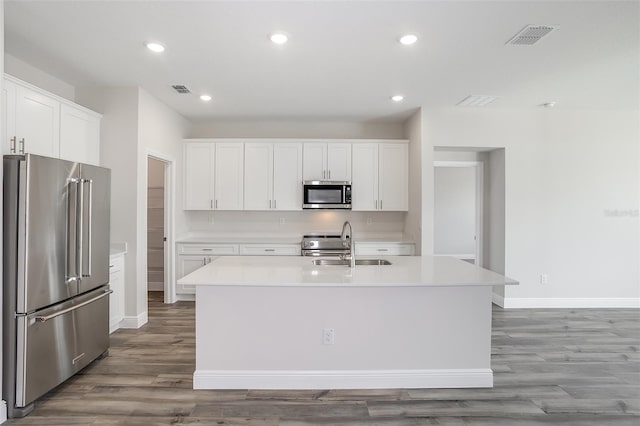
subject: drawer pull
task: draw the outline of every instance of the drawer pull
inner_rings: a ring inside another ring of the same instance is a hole
[[[204,251],[211,251],[214,249],[210,248],[204,248],[200,250]]]
[[[107,296],[113,292],[113,290],[106,290],[104,293],[89,300],[68,308],[47,316],[40,316],[35,318],[35,322],[45,322],[52,319],[70,312],[87,305]]]
[[[265,252],[275,252],[275,249],[271,248],[267,248],[269,249],[264,249]]]
[[[376,250],[380,252],[385,252],[389,250],[386,248],[380,248]]]

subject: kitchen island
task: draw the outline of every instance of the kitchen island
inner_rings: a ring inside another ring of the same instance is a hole
[[[492,387],[493,375],[490,366],[491,342],[491,308],[492,286],[518,284],[511,279],[453,258],[425,256],[385,256],[392,264],[385,266],[315,266],[310,258],[297,256],[268,257],[252,256],[226,256],[216,258],[209,264],[182,278],[177,282],[196,286],[196,369],[194,376],[194,389],[324,389]]]

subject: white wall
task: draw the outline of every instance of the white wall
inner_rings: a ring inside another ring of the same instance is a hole
[[[434,254],[469,255],[475,255],[476,247],[475,239],[476,229],[476,169],[472,167],[444,167],[436,166],[434,172]]]
[[[169,191],[178,195],[182,188],[182,141],[186,135],[189,124],[186,119],[140,88],[139,99],[137,185],[139,195],[137,202],[137,224],[138,254],[136,288],[137,286],[136,308],[138,315],[147,311],[147,200],[148,156],[151,155],[172,162],[169,179],[174,189]],[[172,210],[174,214],[174,218],[165,231],[170,242],[175,241],[176,232],[184,233],[185,219],[184,212],[176,200],[169,199],[169,204],[175,206]],[[173,277],[173,267],[174,263],[172,250],[170,250],[169,267],[169,275]],[[182,197],[176,197],[179,201]]]
[[[238,137],[253,138],[331,138],[338,139],[342,138],[365,139],[404,139],[404,132],[402,123],[383,123],[336,121],[291,121],[287,120],[275,121],[237,121],[197,121],[193,123],[189,131],[189,138],[234,138]]]
[[[75,87],[21,60],[9,54],[4,54],[5,65],[4,72],[34,85],[71,101],[75,101]]]
[[[295,240],[308,233],[339,233],[345,220],[351,221],[356,239],[366,237],[372,238],[390,233],[398,238],[402,237],[405,212],[359,212],[326,210],[328,211],[210,211],[188,211],[186,214],[191,232],[206,232],[221,235],[227,234],[235,236],[241,235],[258,236],[286,237]]]
[[[422,193],[423,188],[422,183],[422,152],[423,148],[422,119],[421,111],[419,109],[411,118],[406,121],[404,130],[405,136],[409,141],[409,150],[408,191],[409,195],[408,200],[408,211],[406,217],[404,228],[404,232],[408,238],[416,242],[416,254],[420,255],[422,252],[422,202],[423,198]]]
[[[101,147],[100,151],[101,165],[112,169],[111,196],[111,242],[127,242],[127,251],[125,266],[125,317],[132,318],[137,317],[137,265],[141,260],[139,256],[141,242],[137,236],[137,216],[136,207],[141,194],[146,194],[146,190],[141,193],[136,186],[138,158],[138,150],[139,88],[78,88],[77,93],[79,101],[88,107],[103,114],[101,125]]]
[[[522,284],[505,289],[506,306],[637,306],[640,289],[640,272],[638,268],[640,223],[638,215],[639,197],[639,119],[637,111],[508,110],[452,108],[428,111],[424,116],[430,144],[440,146],[505,147],[505,273]],[[548,274],[549,282],[545,286],[539,283],[540,273]]]

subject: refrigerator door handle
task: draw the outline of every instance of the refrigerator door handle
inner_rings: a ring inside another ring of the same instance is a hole
[[[81,263],[82,273],[81,277],[91,277],[92,273],[92,240],[93,204],[93,180],[89,179],[82,179],[82,182],[87,184],[88,189],[87,204],[86,211],[87,209],[87,222],[86,235],[83,227],[82,232],[82,250],[86,250],[86,257],[83,252],[83,258],[84,263]],[[84,217],[84,211],[82,209],[80,214]],[[84,190],[84,184],[83,186],[83,192]]]
[[[89,300],[83,302],[76,305],[57,312],[53,314],[45,316],[41,316],[35,317],[35,322],[45,322],[52,319],[70,312],[87,305],[107,296],[113,292],[113,290],[107,290],[103,293]]]
[[[78,223],[79,219],[80,187],[80,180],[76,178],[69,179],[68,190],[68,213],[67,246],[67,283],[76,282],[80,277],[79,251],[79,239],[80,227]]]
[[[84,249],[83,245],[84,235],[84,183],[85,179],[78,179],[78,199],[76,213],[76,251],[77,273],[78,278],[83,277],[83,270],[84,260],[83,255]]]

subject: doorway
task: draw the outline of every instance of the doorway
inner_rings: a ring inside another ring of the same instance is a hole
[[[164,268],[164,261],[165,255],[164,251],[165,233],[164,225],[165,223],[164,200],[165,184],[165,164],[160,160],[150,157],[148,158],[147,203],[147,275],[148,291],[153,292],[164,292],[165,279]]]
[[[483,177],[483,165],[481,161],[435,161],[434,169],[434,254],[455,257],[482,267],[482,241]]]
[[[156,300],[161,300],[165,303],[175,303],[175,289],[172,283],[173,271],[172,263],[174,254],[172,248],[174,238],[173,223],[173,214],[174,210],[173,197],[174,174],[173,169],[174,161],[160,154],[147,152],[147,224],[146,228],[147,238],[147,286],[148,296]]]

